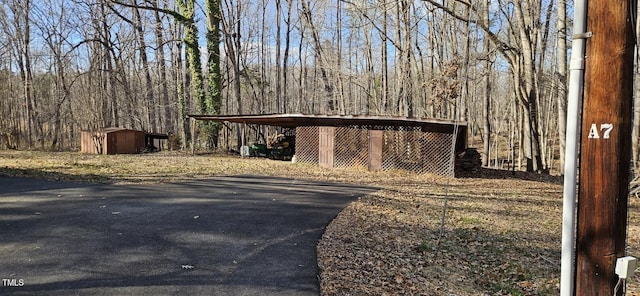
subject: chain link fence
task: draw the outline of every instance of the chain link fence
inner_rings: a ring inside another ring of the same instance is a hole
[[[320,159],[320,133],[320,128],[316,126],[303,126],[296,129],[296,159],[300,162],[316,164],[327,160],[331,167],[357,167],[366,168],[375,162],[373,158],[380,156],[373,151],[381,151],[381,168],[382,170],[405,170],[420,173],[429,173],[446,176],[454,172],[450,162],[453,133],[423,131],[421,127],[404,126],[400,127],[384,126],[354,126],[338,127],[332,130],[332,138],[327,149],[333,150],[328,154],[331,159],[326,160]],[[382,136],[381,142],[372,140],[372,131],[382,131]],[[382,146],[376,148],[376,144]]]

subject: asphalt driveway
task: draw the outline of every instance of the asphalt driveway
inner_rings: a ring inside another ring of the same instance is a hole
[[[144,185],[97,185],[47,181],[35,179],[0,177],[0,295],[317,295],[319,291],[316,258],[316,244],[328,223],[349,203],[374,189],[353,186],[274,178],[245,176],[217,178],[179,183]]]

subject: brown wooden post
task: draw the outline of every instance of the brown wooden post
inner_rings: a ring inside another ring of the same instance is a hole
[[[630,13],[636,9],[629,4],[637,1],[619,0],[593,0],[588,2],[587,30],[593,34],[587,41],[582,127],[579,181],[576,253],[576,295],[612,295],[618,278],[614,271],[616,259],[625,253],[629,174],[631,150],[631,125],[633,65],[634,50],[633,23]]]
[[[382,130],[369,130],[369,152],[368,150],[369,157],[369,161],[368,166],[369,170],[374,171],[381,170],[383,166],[382,167],[383,161],[383,153],[384,131]]]

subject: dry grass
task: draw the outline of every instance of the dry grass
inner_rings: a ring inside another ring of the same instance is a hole
[[[362,170],[338,169],[327,170],[308,165],[260,159],[240,159],[234,156],[216,155],[190,155],[179,153],[104,156],[73,153],[56,153],[0,151],[0,174],[42,177],[50,179],[117,183],[168,182],[225,175],[263,175],[349,183],[377,186],[380,190],[351,204],[328,226],[318,246],[318,257],[322,295],[392,295],[403,294],[426,295],[557,295],[559,290],[562,186],[559,178],[495,171],[485,171],[484,178],[449,179],[435,176],[410,174],[403,172],[370,172]],[[629,212],[628,253],[640,256],[640,199],[631,198]],[[640,295],[640,277],[636,276],[627,283],[627,295]],[[443,236],[440,228],[445,200],[447,207]]]

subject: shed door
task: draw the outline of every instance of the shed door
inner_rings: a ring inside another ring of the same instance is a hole
[[[319,166],[327,168],[332,168],[334,165],[334,145],[335,133],[336,127],[319,127]]]
[[[112,133],[106,133],[106,142],[104,150],[104,154],[109,154],[109,155],[113,154],[117,154],[117,149],[118,145],[117,140],[116,133],[110,132]]]
[[[380,130],[369,130],[369,170],[378,170],[382,169],[383,157],[383,135],[384,131]]]

